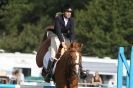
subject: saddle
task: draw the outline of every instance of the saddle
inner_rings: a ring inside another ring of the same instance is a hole
[[[39,68],[43,67],[43,61],[44,55],[47,53],[48,49],[49,45],[50,47],[50,42],[51,42],[50,38],[47,38],[46,40],[42,42],[37,52],[36,59],[36,63]]]
[[[36,63],[39,68],[44,67],[42,69],[42,73],[41,73],[44,78],[51,72],[47,70],[48,69],[43,66],[43,61],[44,57],[48,51],[48,49],[50,45],[51,42],[50,38],[48,38],[46,39],[42,42],[38,51],[37,52],[36,59]],[[60,44],[58,51],[56,55],[56,58],[59,59],[61,55],[61,51],[62,47]],[[56,60],[55,59],[54,63],[55,65]],[[52,66],[54,67],[54,65]]]
[[[43,60],[44,56],[47,52],[51,42],[51,39],[47,37],[47,33],[46,35],[47,31],[53,31],[54,27],[53,25],[48,25],[50,26],[46,27],[44,37],[43,35],[43,39],[42,43],[41,43],[39,48],[37,52],[36,59],[36,63],[39,68],[43,67]]]
[[[44,66],[43,66],[41,75],[42,75],[45,81],[49,83],[50,81],[51,76],[54,82],[54,71],[56,67],[56,64],[54,64],[58,61],[54,59],[54,61],[51,69],[44,68],[46,67]],[[61,46],[58,50],[57,55],[56,53],[56,58],[59,59],[61,55],[61,48],[62,50]],[[45,57],[45,59],[46,59],[46,58]],[[48,66],[49,66],[49,65],[48,64]]]

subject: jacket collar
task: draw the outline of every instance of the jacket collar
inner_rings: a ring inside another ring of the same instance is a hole
[[[64,17],[62,15],[62,22],[61,22],[65,28],[66,27],[67,27],[69,23],[70,19],[69,17],[68,22],[66,26],[65,25]]]

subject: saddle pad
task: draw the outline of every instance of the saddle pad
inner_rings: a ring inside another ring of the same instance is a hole
[[[47,51],[47,52],[44,57],[43,60],[43,64],[44,68],[48,69],[47,68],[49,59],[50,59],[50,51]],[[55,62],[53,69],[52,70],[53,75],[54,74],[56,66],[57,63],[59,59]]]

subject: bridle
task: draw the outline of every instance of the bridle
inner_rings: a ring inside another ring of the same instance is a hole
[[[79,71],[77,72],[77,70],[76,70],[76,65],[78,65],[80,67],[80,60],[78,61],[78,63],[73,63],[74,62],[70,63],[70,61],[72,59],[68,58],[68,60],[67,60],[67,64],[69,67],[68,68],[69,68],[69,70],[72,70],[67,73],[72,75],[71,76],[75,75],[75,76],[79,77],[80,74],[79,74]],[[79,55],[79,59],[81,59]],[[74,68],[74,69],[73,69]],[[78,70],[79,70],[79,69]]]

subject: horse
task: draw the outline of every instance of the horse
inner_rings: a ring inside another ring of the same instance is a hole
[[[56,88],[78,88],[79,71],[79,66],[81,58],[81,52],[82,44],[76,42],[72,42],[74,43],[70,44],[70,46],[67,51],[64,52],[64,53],[57,62],[56,65],[54,76],[55,80],[54,80],[56,84]]]

